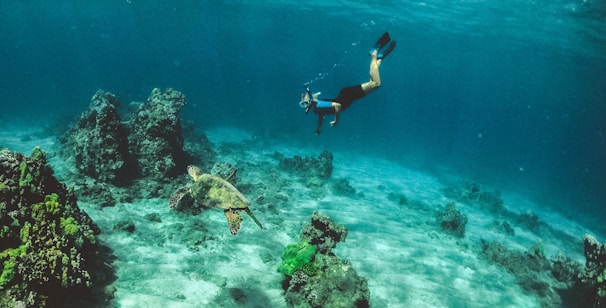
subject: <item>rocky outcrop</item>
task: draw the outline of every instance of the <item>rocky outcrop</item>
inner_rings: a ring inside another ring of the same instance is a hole
[[[159,181],[167,181],[170,177],[183,172],[187,163],[183,148],[184,142],[181,129],[181,123],[178,113],[186,103],[185,96],[180,92],[168,88],[164,93],[156,88],[152,92],[146,102],[140,104],[131,117],[129,121],[130,133],[128,137],[128,142],[131,152],[138,164],[141,176],[150,177]]]
[[[280,167],[283,169],[298,175],[306,179],[313,179],[326,180],[332,175],[333,167],[333,154],[327,150],[323,150],[318,157],[303,157],[296,155],[291,158],[285,157],[280,153],[276,152],[274,156],[279,162]]]
[[[121,185],[129,181],[135,173],[134,166],[128,150],[127,130],[121,121],[117,109],[120,104],[116,96],[111,93],[100,90],[95,93],[88,108],[81,116],[74,127],[68,130],[62,139],[66,146],[66,151],[74,156],[76,167],[83,173],[98,181]]]
[[[526,291],[535,293],[541,301],[542,307],[559,307],[563,304],[560,296],[553,287],[554,278],[551,275],[551,265],[544,253],[543,243],[539,242],[535,243],[527,252],[522,252],[506,248],[503,244],[496,242],[490,242],[482,241],[482,250],[480,255],[490,263],[500,266],[510,273],[516,278],[516,282]]]
[[[585,271],[584,272],[581,279],[586,288],[589,290],[589,296],[592,300],[592,307],[606,307],[606,244],[599,242],[593,235],[586,234],[583,239],[584,245],[584,252],[586,259]]]
[[[283,287],[285,291],[285,301],[291,307],[369,307],[370,294],[366,280],[358,275],[349,262],[341,259],[331,252],[338,242],[344,241],[347,235],[346,228],[315,212],[312,217],[312,221],[304,227],[299,242],[287,246],[282,257],[283,261],[277,271],[284,273]]]
[[[465,228],[467,221],[467,217],[455,208],[455,202],[449,202],[443,212],[438,213],[436,216],[436,220],[439,225],[444,232],[461,238],[464,237],[465,232]]]
[[[85,306],[95,295],[104,294],[99,290],[111,277],[113,272],[112,268],[104,264],[96,236],[100,231],[87,214],[79,209],[73,191],[68,189],[53,176],[53,169],[47,164],[45,152],[36,147],[30,157],[5,150],[0,151],[0,255],[3,267],[0,277],[0,306],[7,307]]]

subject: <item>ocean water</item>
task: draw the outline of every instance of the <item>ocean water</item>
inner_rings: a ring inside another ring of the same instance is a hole
[[[574,1],[380,1],[376,5],[351,1],[60,1],[46,2],[27,0],[0,2],[0,127],[3,131],[0,147],[15,146],[7,127],[50,127],[58,131],[84,111],[98,88],[118,95],[125,113],[130,102],[145,100],[153,88],[173,88],[186,94],[188,103],[180,115],[201,130],[235,127],[259,138],[299,146],[379,158],[436,176],[451,174],[522,196],[558,214],[605,234],[606,168],[606,3],[596,0]],[[389,31],[398,46],[381,66],[382,87],[345,111],[338,126],[330,129],[327,120],[319,137],[314,135],[316,116],[304,113],[297,104],[305,82],[328,98],[336,95],[342,87],[368,81],[368,49],[384,31]],[[349,155],[336,155],[338,166],[355,169]],[[395,170],[386,181],[408,183]]]

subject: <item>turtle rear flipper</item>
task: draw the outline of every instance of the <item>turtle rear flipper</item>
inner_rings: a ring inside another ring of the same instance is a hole
[[[248,208],[240,209],[243,211],[247,214],[248,214],[251,219],[262,229],[264,229],[264,228],[260,222]]]
[[[188,188],[186,187],[181,187],[172,195],[169,201],[169,206],[172,210],[173,209],[177,208],[178,204],[187,193],[188,192]]]
[[[243,219],[242,218],[235,210],[230,209],[226,209],[224,212],[227,219],[229,229],[230,229],[231,234],[235,236],[238,232],[240,227],[240,225]]]

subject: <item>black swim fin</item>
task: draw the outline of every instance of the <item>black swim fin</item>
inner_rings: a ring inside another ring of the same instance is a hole
[[[384,48],[391,39],[388,32],[385,32],[376,42],[372,49],[370,50],[369,55],[373,55],[371,54],[376,50],[378,51]]]
[[[378,54],[377,55],[377,59],[383,59],[387,57],[392,51],[395,47],[396,45],[396,41],[391,41],[391,42],[388,47],[383,50],[380,50]]]

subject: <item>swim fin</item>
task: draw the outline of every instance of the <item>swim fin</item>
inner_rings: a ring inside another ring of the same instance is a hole
[[[391,42],[388,47],[381,51],[381,49],[377,55],[377,59],[383,59],[387,57],[392,51],[395,47],[396,45],[396,41],[391,41]]]
[[[376,42],[372,49],[370,50],[369,55],[373,55],[372,54],[375,50],[379,51],[384,48],[391,39],[388,32],[385,32]]]

